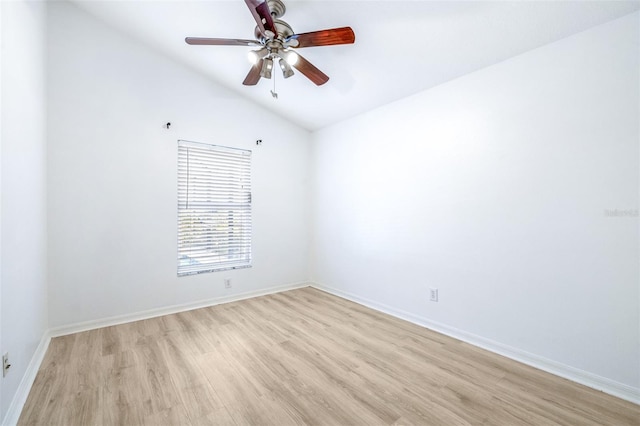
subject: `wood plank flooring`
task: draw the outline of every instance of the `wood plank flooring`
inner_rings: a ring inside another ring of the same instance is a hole
[[[50,345],[19,420],[19,425],[299,425],[640,425],[640,407],[392,317],[311,288],[306,288],[55,338]]]

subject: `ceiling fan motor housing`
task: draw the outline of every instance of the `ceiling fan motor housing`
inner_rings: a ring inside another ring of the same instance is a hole
[[[274,39],[278,39],[283,40],[294,33],[290,25],[279,19],[286,13],[286,8],[282,0],[267,0],[267,4],[277,33],[275,34]],[[260,30],[259,26],[256,26],[254,32],[254,36],[263,43],[267,40]]]
[[[273,19],[274,25],[277,32],[275,39],[284,40],[285,38],[294,34],[294,32],[292,28],[289,24],[282,20],[278,19]],[[259,40],[263,42],[267,41],[263,35],[262,35],[258,26],[256,26],[254,30],[254,36]]]

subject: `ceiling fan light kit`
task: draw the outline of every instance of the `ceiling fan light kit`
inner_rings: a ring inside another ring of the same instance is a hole
[[[344,27],[297,34],[293,30],[289,24],[280,19],[287,10],[282,0],[244,0],[257,23],[254,32],[256,40],[213,38],[189,37],[185,39],[186,43],[192,45],[220,45],[255,46],[259,48],[248,53],[252,67],[243,82],[244,85],[256,85],[261,78],[271,79],[274,61],[278,61],[284,77],[289,78],[294,74],[293,67],[318,86],[327,82],[329,77],[292,49],[308,47],[347,44],[355,43],[355,35],[351,27]]]
[[[269,51],[265,48],[264,48],[257,50],[253,50],[248,53],[248,57],[250,62],[252,65],[256,65],[258,62],[269,54]]]
[[[268,57],[262,60],[262,67],[260,73],[261,78],[271,79],[272,73],[273,63],[273,59]]]
[[[285,79],[290,77],[294,75],[294,73],[290,65],[287,60],[280,59],[279,64],[283,73],[283,76]]]

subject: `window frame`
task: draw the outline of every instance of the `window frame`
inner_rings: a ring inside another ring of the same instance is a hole
[[[252,151],[244,149],[178,139],[178,156],[177,257],[177,277],[235,269],[252,267],[252,212],[251,169]]]

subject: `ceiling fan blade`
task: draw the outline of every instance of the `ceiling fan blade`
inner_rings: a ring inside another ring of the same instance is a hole
[[[297,61],[291,65],[295,68],[308,78],[314,83],[319,86],[325,83],[329,80],[329,77],[308,61],[300,55],[296,53]]]
[[[214,38],[186,37],[185,40],[186,43],[192,45],[218,45],[241,46],[251,46],[260,45],[260,43],[255,40],[236,39]]]
[[[260,74],[264,59],[260,59],[259,62],[252,66],[244,81],[243,80],[243,85],[252,86],[257,84],[261,77]]]
[[[269,7],[266,0],[244,0],[250,10],[262,34],[266,37],[271,38],[277,34],[277,33]]]
[[[297,48],[345,44],[351,44],[355,42],[355,35],[353,31],[350,27],[340,27],[342,28],[337,28],[292,35],[286,38],[285,42],[289,44],[292,47]]]

